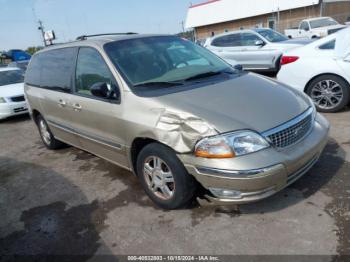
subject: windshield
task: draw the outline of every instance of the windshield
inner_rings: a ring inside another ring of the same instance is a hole
[[[315,21],[310,21],[311,28],[317,28],[330,26],[337,25],[339,24],[334,20],[331,18],[323,18],[325,19],[313,20]]]
[[[22,83],[24,82],[24,78],[21,70],[9,70],[7,71],[0,71],[0,86],[9,85],[11,84]]]
[[[122,74],[133,86],[151,83],[160,83],[182,81],[202,74],[219,72],[225,70],[231,72],[235,72],[230,66],[209,51],[189,41],[173,36],[158,36],[154,37],[149,37],[123,40],[109,43],[104,46],[106,52],[109,56],[114,64]]]
[[[275,31],[268,29],[257,29],[256,32],[268,40],[268,41],[273,42],[280,42],[288,40],[289,39],[285,36]]]

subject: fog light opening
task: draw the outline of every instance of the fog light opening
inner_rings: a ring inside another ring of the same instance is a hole
[[[239,199],[241,198],[241,192],[236,190],[225,189],[217,188],[209,188],[209,190],[215,197],[222,198]]]

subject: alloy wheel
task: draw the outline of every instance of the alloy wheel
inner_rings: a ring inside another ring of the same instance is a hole
[[[39,127],[42,138],[44,140],[45,144],[50,145],[51,141],[51,135],[48,129],[47,125],[44,120],[41,120],[39,124]]]
[[[344,95],[343,90],[340,84],[332,80],[322,80],[314,85],[311,90],[310,95],[310,96],[313,101],[319,108],[328,110],[336,107],[342,102]]]
[[[175,181],[172,173],[170,169],[166,163],[160,158],[155,156],[151,156],[146,158],[144,162],[143,169],[143,174],[148,187],[154,195],[163,200],[168,200],[172,198],[174,194],[175,190]]]

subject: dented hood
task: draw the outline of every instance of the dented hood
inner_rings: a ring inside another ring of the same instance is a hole
[[[243,129],[250,129],[262,132],[277,126],[290,120],[307,110],[307,108],[311,106],[309,101],[304,94],[277,82],[255,74],[249,73],[233,79],[205,86],[163,96],[156,98],[161,104],[167,107],[175,109],[181,112],[186,112],[204,121],[220,133]]]

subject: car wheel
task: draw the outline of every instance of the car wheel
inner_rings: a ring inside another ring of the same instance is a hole
[[[53,150],[62,148],[66,145],[60,141],[54,138],[54,137],[47,123],[44,118],[40,115],[39,115],[36,120],[37,125],[39,130],[40,136],[45,146],[49,149]]]
[[[172,149],[157,143],[152,143],[143,148],[137,159],[137,174],[145,191],[152,201],[160,207],[164,209],[175,209],[185,207],[192,199],[197,185],[195,180],[187,171]]]
[[[311,98],[315,104],[318,111],[322,112],[331,113],[337,112],[344,108],[349,102],[350,96],[350,88],[349,84],[343,79],[337,76],[331,75],[323,75],[313,80],[308,86],[306,92]]]

